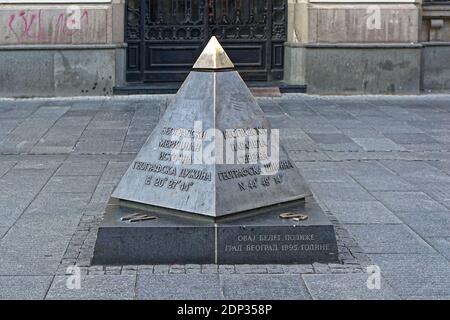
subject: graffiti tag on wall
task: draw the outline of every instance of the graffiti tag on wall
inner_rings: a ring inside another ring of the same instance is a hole
[[[40,9],[38,10],[20,10],[9,15],[8,24],[8,29],[15,38],[17,43],[32,42],[49,42],[50,39],[53,42],[65,42],[70,41],[73,35],[80,33],[84,26],[89,25],[89,15],[88,10],[82,10],[76,6],[72,6],[63,11],[47,10]]]

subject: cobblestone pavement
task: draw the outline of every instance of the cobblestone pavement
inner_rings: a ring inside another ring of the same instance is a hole
[[[401,97],[323,97],[303,95],[285,95],[280,98],[259,100],[274,128],[280,128],[283,141],[292,159],[296,162],[320,204],[337,228],[341,263],[304,265],[209,265],[89,266],[98,226],[106,203],[117,182],[163,113],[170,96],[138,96],[105,98],[0,100],[0,298],[39,299],[287,299],[392,299],[450,298],[450,95],[432,95]],[[369,289],[367,285],[367,266],[378,265],[382,275],[380,289]],[[81,271],[81,289],[68,289],[67,267],[77,264]]]

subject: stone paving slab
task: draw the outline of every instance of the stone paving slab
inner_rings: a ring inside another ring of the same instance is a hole
[[[39,137],[46,133],[63,114],[70,109],[67,107],[41,107],[6,136],[0,143],[0,147],[1,153],[9,153],[16,154],[30,151],[35,144],[39,141]]]
[[[399,218],[413,230],[419,235],[424,238],[429,237],[450,237],[450,215],[449,211],[442,211],[440,212],[400,212],[396,213]]]
[[[134,299],[135,295],[135,290],[136,276],[132,275],[98,275],[85,275],[81,277],[80,284],[80,290],[71,286],[67,287],[67,282],[71,280],[69,275],[65,275],[63,276],[56,276],[46,296],[46,299],[53,300],[64,300],[68,299],[73,300],[127,300]]]
[[[402,151],[406,150],[405,148],[389,139],[384,137],[377,138],[371,137],[366,138],[362,137],[355,137],[353,134],[352,140],[355,142],[360,146],[366,151]]]
[[[326,202],[343,201],[373,201],[376,199],[374,197],[359,185],[356,183],[350,183],[348,184],[340,182],[311,182],[309,184],[312,191],[320,199]]]
[[[87,192],[79,193],[58,193],[43,191],[37,195],[25,212],[29,215],[35,213],[41,216],[46,215],[57,217],[65,216],[66,218],[72,215],[80,215],[90,199],[92,194]]]
[[[0,276],[0,300],[40,300],[44,299],[47,292],[53,279],[53,276]]]
[[[278,98],[263,98],[259,100],[272,126],[281,129],[281,139],[336,228],[341,263],[304,265],[237,265],[91,266],[90,261],[98,227],[110,194],[163,113],[172,95],[149,96],[0,100],[0,297],[43,299],[51,284],[47,299],[135,299],[200,298],[235,299],[243,296],[258,299],[332,299],[336,298],[393,299],[449,298],[450,202],[450,95],[434,95],[404,97],[390,96],[319,97],[301,94],[288,94]],[[369,291],[363,285],[368,278],[364,268],[374,264],[380,266],[383,277],[381,290]],[[69,290],[66,285],[66,268],[77,263],[83,276],[81,290]]]
[[[28,117],[35,112],[38,107],[42,105],[42,101],[38,101],[24,100],[20,101],[20,102],[12,100],[3,100],[0,109],[0,119],[17,119],[15,118],[23,119]]]
[[[62,257],[70,237],[69,233],[74,232],[64,232],[64,230],[51,230],[45,226],[22,227],[14,225],[2,239],[0,245],[0,254],[1,258],[0,269],[0,275],[54,275]],[[61,224],[65,223],[61,221]]]
[[[99,176],[53,176],[49,181],[45,187],[43,191],[52,193],[93,193],[99,180]]]
[[[380,267],[383,275],[398,295],[403,298],[412,298],[416,297],[429,298],[435,298],[440,296],[447,297],[450,295],[450,272],[449,261],[438,255],[414,254],[383,254],[379,255],[370,255],[371,259]]]
[[[175,274],[165,275],[139,275],[137,279],[136,290],[136,295],[137,299],[153,300],[166,299],[180,299],[187,300],[210,299],[221,299],[222,297],[219,282],[219,275],[213,275]]]
[[[304,300],[309,298],[309,294],[305,288],[299,275],[248,275],[236,274],[234,275],[221,275],[220,278],[221,286],[223,293],[225,299],[248,300]]]
[[[68,161],[64,162],[60,168],[56,171],[55,176],[94,176],[101,175],[106,167],[108,161],[104,160],[96,160],[98,161],[90,160],[85,161]]]
[[[446,211],[445,207],[434,200],[423,192],[373,192],[373,195],[380,201],[389,209],[394,212],[431,212]]]
[[[380,284],[380,288],[369,289],[367,285],[368,275],[363,273],[361,274],[340,274],[304,275],[302,276],[311,295],[314,300],[389,300],[398,299],[399,297],[384,278],[381,278]]]
[[[450,236],[446,236],[448,237],[428,237],[424,239],[436,250],[444,257],[449,261],[450,261]]]
[[[392,224],[403,223],[396,215],[389,210],[379,201],[335,201],[333,202],[327,202],[327,207],[336,217],[341,223],[346,224]]]
[[[435,252],[429,245],[409,228],[402,224],[396,224],[392,225],[388,224],[371,224],[359,225],[354,224],[345,226],[354,237],[365,253],[393,253],[397,254],[404,253],[420,253],[427,254]]]
[[[16,163],[12,161],[0,161],[0,177],[1,177],[9,171]]]
[[[450,176],[444,174],[438,169],[432,165],[434,162],[429,163],[424,161],[382,161],[382,164],[414,184],[420,185],[424,183],[449,182],[450,180]]]
[[[405,181],[401,178],[393,174],[389,174],[384,172],[372,171],[370,170],[362,174],[357,174],[351,173],[352,177],[368,191],[417,191],[418,187],[411,184]]]

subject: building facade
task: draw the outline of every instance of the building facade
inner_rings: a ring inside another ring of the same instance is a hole
[[[8,97],[110,95],[116,93],[169,92],[176,89],[186,76],[210,36],[217,36],[243,76],[252,86],[277,85],[285,91],[305,90],[310,93],[329,94],[414,94],[421,92],[445,92],[450,90],[450,1],[398,0],[202,0],[0,0],[0,96]]]

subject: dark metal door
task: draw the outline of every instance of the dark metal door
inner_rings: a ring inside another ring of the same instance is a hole
[[[286,39],[286,22],[287,0],[127,0],[126,34],[127,50],[127,82],[180,82],[185,79],[193,64],[212,35],[217,37],[245,80],[254,81],[266,81],[279,80],[283,78],[284,43]]]

